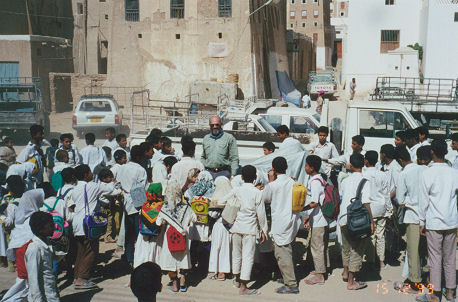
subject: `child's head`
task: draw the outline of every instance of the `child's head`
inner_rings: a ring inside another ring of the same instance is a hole
[[[362,150],[365,143],[365,138],[361,135],[356,135],[352,137],[352,143],[351,147],[353,151],[358,153]]]
[[[454,150],[458,151],[458,132],[451,134],[451,146],[452,150]]]
[[[133,293],[138,299],[138,301],[155,301],[156,294],[161,291],[162,287],[161,281],[162,273],[161,268],[155,263],[151,262],[147,262],[142,264],[135,268],[131,275],[130,283],[130,287]]]
[[[395,137],[395,144],[396,148],[400,148],[404,146],[405,146],[406,142],[405,143],[406,139],[405,131],[397,131]]]
[[[368,167],[375,167],[376,164],[378,160],[378,154],[376,151],[372,150],[368,151],[367,151],[364,157],[365,161],[365,166]]]
[[[71,148],[71,145],[72,141],[70,135],[67,133],[65,133],[60,136],[60,141],[63,147],[63,149],[67,150]]]
[[[123,150],[116,150],[114,153],[114,159],[116,163],[122,165],[126,163],[127,161],[127,153]]]
[[[277,133],[277,137],[282,141],[288,137],[289,135],[289,128],[285,125],[280,125],[280,126],[276,128]]]
[[[387,164],[391,162],[390,160],[393,160],[395,157],[395,150],[393,145],[389,144],[385,144],[384,146],[383,144],[380,150],[380,160],[383,164]]]
[[[264,156],[265,155],[267,155],[273,153],[275,150],[275,145],[271,142],[265,142],[263,145]]]
[[[53,235],[54,229],[54,225],[53,216],[47,212],[37,211],[31,215],[29,223],[30,227],[30,228],[33,234],[38,237],[43,238],[51,237]]]
[[[73,184],[76,182],[75,169],[70,167],[69,167],[62,170],[61,173],[62,178],[65,184]]]
[[[197,168],[193,168],[188,171],[187,178],[188,182],[194,184],[196,181],[201,171]]]
[[[410,148],[417,144],[419,139],[418,131],[415,129],[408,129],[405,131],[406,139],[406,145]]]
[[[153,146],[150,142],[144,141],[146,142],[141,143],[140,145],[142,148],[144,152],[144,158],[147,159],[151,159],[154,153]]]
[[[94,145],[96,138],[94,133],[88,133],[86,134],[85,135],[85,140],[87,145]]]
[[[103,146],[102,148],[105,153],[106,156],[108,160],[111,160],[112,156],[112,152],[111,148],[107,146]]]
[[[320,145],[325,143],[327,138],[329,134],[329,128],[325,126],[320,126],[318,129],[318,135]]]
[[[8,177],[6,181],[8,190],[12,195],[14,198],[18,198],[22,197],[23,193],[24,193],[25,187],[23,180],[20,176],[16,175],[12,175]]]
[[[104,168],[98,173],[98,177],[101,182],[108,183],[112,182],[114,178],[114,176],[110,169]]]
[[[10,137],[5,137],[3,140],[3,142],[5,146],[10,148],[13,147],[13,139]]]
[[[434,139],[431,143],[431,153],[433,157],[434,162],[435,161],[438,159],[443,160],[448,152],[447,144],[446,144],[445,140],[441,139]]]
[[[407,147],[401,147],[403,148],[399,148],[396,153],[396,158],[399,164],[403,167],[404,167],[408,164],[411,163],[411,157],[409,151],[405,148]]]
[[[285,174],[288,167],[286,159],[283,157],[276,157],[272,162],[272,167],[275,173],[278,174]]]
[[[45,199],[56,195],[57,194],[52,185],[50,182],[42,182],[41,184],[37,185],[37,188],[42,188],[45,194]]]
[[[182,143],[182,147],[183,155],[189,157],[194,157],[195,153],[196,144],[195,142],[191,140],[192,141],[183,141]]]
[[[318,171],[320,170],[322,161],[320,157],[316,155],[309,155],[308,157],[307,155],[306,161],[305,170],[308,175],[314,175],[320,172]]]
[[[416,152],[417,158],[417,164],[422,165],[429,165],[429,164],[432,160],[431,150],[431,146],[429,145],[425,145],[427,146],[422,146],[418,148]]]
[[[428,128],[424,126],[419,126],[421,127],[416,128],[416,130],[418,134],[419,141],[422,142],[426,140],[427,140],[428,136],[429,136],[429,132]]]
[[[161,136],[152,135],[150,134],[146,139],[146,141],[150,142],[156,150],[161,150],[162,146],[161,140]]]
[[[57,148],[59,144],[59,140],[55,138],[54,138],[50,140],[50,143],[52,147]]]
[[[168,175],[169,174],[171,173],[171,170],[174,164],[175,165],[177,162],[177,160],[175,156],[168,156],[164,159],[163,163],[166,167]]]
[[[255,167],[251,165],[247,165],[242,168],[242,179],[243,179],[245,183],[254,183],[257,177],[257,171]]]
[[[157,128],[153,128],[150,133],[149,135],[151,136],[158,137],[159,137],[159,138],[163,136],[163,131]]]
[[[172,142],[170,138],[163,136],[165,137],[161,137],[162,153],[167,154],[171,154],[172,152]]]
[[[125,134],[118,134],[116,137],[116,141],[121,148],[125,148],[127,145],[127,138]]]
[[[364,166],[364,156],[358,153],[353,153],[350,157],[350,168],[353,172],[358,171],[360,172],[361,170]]]
[[[136,163],[140,163],[143,161],[144,157],[144,153],[143,149],[140,145],[136,145],[134,146],[133,146],[130,153],[131,157],[131,161],[135,162]]]
[[[114,139],[116,135],[115,133],[115,129],[112,127],[108,127],[110,128],[105,129],[105,134],[106,138],[110,141]]]
[[[32,140],[34,140],[37,142],[41,142],[44,138],[44,127],[40,125],[35,124],[30,127],[30,133]]]
[[[89,166],[84,164],[81,164],[75,168],[75,175],[78,181],[84,181],[88,182],[92,180],[93,179],[93,175]]]
[[[68,163],[69,161],[69,156],[67,151],[61,149],[56,152],[56,160],[59,162]]]

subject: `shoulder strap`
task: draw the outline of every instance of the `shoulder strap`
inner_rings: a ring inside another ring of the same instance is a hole
[[[311,181],[315,180],[318,180],[321,184],[324,188],[325,187],[327,183],[318,178],[316,178]]]
[[[69,191],[73,190],[73,187],[69,188],[64,192],[64,193],[59,195],[60,198],[61,196],[61,199],[64,199],[69,192]]]
[[[360,182],[357,189],[356,196],[359,199],[361,199],[361,196],[362,190],[364,186],[367,181],[366,177],[365,179],[364,177]]]
[[[85,184],[84,187],[84,194],[85,210],[85,214],[86,216],[89,215],[88,199],[87,196],[87,189],[86,191],[87,184]]]
[[[52,207],[47,206],[49,205],[44,204],[44,206],[49,210],[47,211],[51,211],[55,210],[55,206],[56,207],[59,200],[64,199],[66,195],[67,195],[69,191],[73,189],[74,188],[68,188],[64,193],[63,195],[60,195],[56,197],[54,204]]]

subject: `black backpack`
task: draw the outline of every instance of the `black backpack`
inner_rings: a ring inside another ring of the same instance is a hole
[[[362,204],[361,197],[362,190],[367,180],[363,178],[359,184],[357,190],[355,198],[351,199],[351,204],[347,208],[347,227],[349,235],[355,239],[363,239],[369,237],[371,234],[371,225],[370,214],[366,207]]]

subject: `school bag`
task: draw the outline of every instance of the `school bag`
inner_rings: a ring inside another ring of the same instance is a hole
[[[73,188],[69,188],[63,193],[65,194],[60,194],[56,199],[52,207],[51,207],[46,204],[43,205],[47,208],[47,212],[52,215],[54,224],[54,230],[53,235],[49,238],[53,240],[60,239],[64,234],[64,236],[68,236],[69,229],[69,225],[67,221],[65,220],[64,219],[62,214],[55,210],[56,205],[57,206],[58,202],[64,199],[65,197]]]
[[[107,226],[108,222],[107,215],[101,212],[97,211],[93,212],[94,213],[89,213],[89,208],[87,195],[86,184],[84,187],[85,215],[83,222],[83,228],[86,238],[90,240],[99,238],[105,234],[107,230]]]
[[[57,171],[59,172],[54,173],[51,179],[51,184],[55,191],[57,191],[64,186],[64,182],[62,177],[61,175],[61,171]]]
[[[293,186],[292,195],[292,212],[295,213],[303,211],[304,206],[307,194],[307,189],[303,184],[299,183],[295,183]]]
[[[174,252],[182,252],[186,250],[186,238],[172,226],[170,225],[166,233],[167,239],[167,243],[169,251],[173,253]]]
[[[333,220],[337,218],[339,211],[341,201],[340,199],[340,195],[338,189],[331,184],[318,178],[314,179],[314,180],[318,180],[324,188],[324,195],[325,195],[323,203],[321,207],[321,210],[324,216],[328,218]]]
[[[16,262],[15,264],[18,278],[23,279],[28,279],[28,275],[25,263],[25,257],[26,251],[29,245],[32,241],[33,240],[30,240],[22,246],[16,250]]]
[[[209,206],[209,199],[202,196],[196,196],[192,198],[191,205],[192,210],[193,210],[197,217],[197,223],[202,224],[207,224],[208,222]]]
[[[159,224],[157,226],[156,221],[159,213],[164,203],[163,199],[156,195],[155,199],[148,199],[142,206],[140,214],[139,230],[141,234],[145,235],[158,236],[160,233],[161,228]]]
[[[351,204],[347,208],[347,228],[350,236],[356,239],[362,239],[366,238],[371,235],[371,223],[369,211],[367,209],[363,204],[361,198],[361,193],[364,186],[367,181],[368,180],[363,178],[359,184],[357,190],[356,195],[357,196],[350,200]]]
[[[132,199],[132,203],[135,208],[142,207],[142,206],[147,200],[145,187],[144,184],[137,181],[135,181],[132,185],[130,189],[130,195]]]

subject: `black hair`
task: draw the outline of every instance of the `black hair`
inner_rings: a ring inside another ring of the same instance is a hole
[[[161,280],[162,274],[160,266],[158,264],[151,262],[147,262],[140,265],[134,269],[131,275],[130,280],[130,287],[134,295],[140,300],[151,300],[151,298],[155,297],[156,293],[161,291]]]
[[[111,148],[107,146],[103,146],[102,148],[104,151],[106,156],[109,157],[111,156],[111,152],[112,152]]]
[[[68,168],[64,168],[61,172],[61,175],[64,182],[65,183],[73,183],[76,178],[75,173],[75,169],[71,167],[66,167]]]
[[[115,151],[113,156],[115,161],[116,161],[117,164],[121,159],[125,157],[127,158],[127,154],[125,150],[120,149]]]
[[[368,150],[364,156],[365,160],[367,160],[370,166],[375,166],[378,160],[378,153],[376,151],[372,150],[369,151]]]
[[[354,168],[358,169],[362,169],[364,166],[364,156],[358,153],[353,153],[350,157],[350,163]]]
[[[144,150],[142,151],[146,152],[150,150],[153,149],[153,144],[147,141],[143,142],[140,145],[140,147]]]
[[[10,137],[6,137],[3,139],[3,143],[6,144],[10,142],[13,142],[13,139]]]
[[[454,141],[458,141],[458,132],[456,132],[451,135],[451,140]]]
[[[16,198],[20,198],[23,194],[25,190],[24,182],[22,178],[20,176],[16,175],[10,175],[6,180],[7,185],[8,189],[13,195]]]
[[[431,150],[438,158],[443,159],[447,153],[448,152],[447,148],[447,144],[445,140],[441,139],[434,139],[431,143]]]
[[[50,143],[52,147],[57,148],[59,144],[59,140],[55,138],[54,138],[50,140]]]
[[[90,172],[91,172],[91,170],[89,166],[84,164],[80,164],[82,165],[78,165],[75,169],[75,175],[78,181],[83,181],[85,176]]]
[[[265,142],[262,147],[268,150],[273,152],[274,150],[275,152],[275,144],[274,146],[273,142]]]
[[[272,166],[275,171],[276,172],[282,174],[286,173],[287,167],[287,162],[285,158],[283,157],[275,157],[272,162]]]
[[[94,143],[96,139],[95,134],[93,133],[87,133],[86,135],[85,133],[85,138],[86,142],[90,144],[94,144]]]
[[[46,212],[41,211],[37,211],[32,214],[29,221],[29,224],[32,232],[35,236],[40,237],[40,231],[48,224],[53,224],[54,226],[53,216],[50,214]]]
[[[156,136],[150,135],[144,140],[147,141],[153,144],[153,146],[158,144],[160,141],[161,137],[160,136]]]
[[[180,142],[183,146],[183,143],[187,142],[191,142],[189,141],[193,142],[193,140],[192,136],[188,135],[185,135],[181,138]]]
[[[164,158],[163,163],[164,163],[166,167],[173,167],[177,162],[177,160],[175,156],[166,156],[168,157]]]
[[[429,131],[428,128],[424,126],[419,126],[421,127],[417,127],[416,130],[419,135],[422,134],[420,135],[425,135],[426,139],[429,135]]]
[[[405,131],[406,139],[414,139],[417,143],[419,140],[419,138],[417,129],[408,129]]]
[[[68,152],[68,151],[61,149],[56,152],[56,156],[55,156],[57,160],[57,161],[62,162],[63,162],[64,158],[67,157],[67,158],[69,157]]]
[[[314,169],[314,171],[318,173],[321,167],[322,161],[320,157],[316,155],[309,155],[308,157],[307,155],[306,162],[307,164]]]
[[[318,129],[317,133],[319,134],[320,133],[326,133],[327,136],[329,133],[329,128],[325,126],[320,126]]]
[[[149,135],[151,136],[160,137],[158,138],[162,137],[163,133],[163,131],[157,128],[153,128],[155,129],[152,129]]]
[[[247,165],[242,168],[242,176],[245,183],[252,183],[256,180],[257,176],[257,171],[255,167],[251,165]]]
[[[50,182],[43,182],[39,184],[38,183],[37,188],[43,189],[45,195],[45,199],[50,197],[52,196],[56,196],[56,192]]]
[[[112,134],[115,134],[115,129],[112,127],[108,127],[110,128],[106,128],[105,131],[106,132],[108,132]]]
[[[380,153],[386,154],[385,155],[386,157],[390,159],[394,159],[395,157],[395,149],[393,145],[389,144],[385,144],[381,146]]]
[[[134,145],[136,146],[133,146],[130,153],[131,157],[131,160],[138,163],[142,161],[144,158],[144,152],[143,148],[139,145]]]
[[[107,168],[104,168],[100,170],[98,174],[98,178],[101,180],[105,179],[109,177],[114,178],[114,176],[111,170]]]
[[[70,141],[71,139],[71,137],[69,133],[65,133],[60,135],[60,140],[61,142],[68,138]]]
[[[417,160],[424,160],[430,162],[432,159],[431,151],[431,147],[430,145],[426,145],[424,146],[420,146],[417,150],[416,152]]]
[[[356,135],[352,137],[352,141],[355,141],[358,145],[363,146],[364,146],[365,142],[365,140],[364,136],[360,135]]]
[[[289,128],[285,125],[281,125],[276,128],[277,133],[289,135]]]
[[[124,138],[128,138],[127,137],[125,134],[121,133],[122,134],[118,134],[116,137],[116,142],[120,143],[119,142]]]
[[[44,133],[44,127],[40,125],[36,124],[32,125],[29,129],[31,137],[32,137],[39,133]]]
[[[405,131],[401,131],[403,130],[396,132],[395,136],[399,137],[404,143],[406,139],[406,135]]]
[[[189,156],[193,156],[195,153],[196,144],[195,142],[191,140],[192,141],[184,141],[180,144],[182,144],[182,148],[183,154]]]
[[[171,146],[172,142],[173,141],[169,138],[165,136],[161,137],[160,141],[162,142],[164,148],[165,145],[166,146]]]
[[[411,157],[409,151],[405,147],[397,150],[397,152],[396,156],[398,160],[400,160],[399,159],[404,161],[407,162],[411,161]],[[418,155],[418,151],[417,149],[417,153]]]

